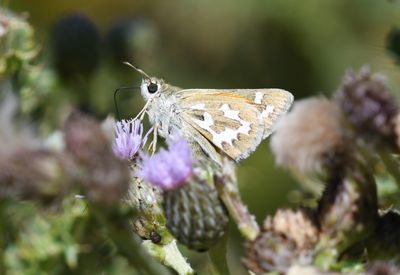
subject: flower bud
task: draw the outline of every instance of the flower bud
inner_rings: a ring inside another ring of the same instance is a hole
[[[381,75],[371,75],[370,71],[368,67],[363,67],[358,75],[351,71],[345,75],[341,86],[337,92],[336,96],[336,100],[347,121],[353,129],[356,135],[366,142],[391,148],[396,147],[396,138],[394,125],[394,121],[399,109],[395,99],[389,92],[384,79]]]
[[[167,220],[167,227],[177,240],[191,249],[199,251],[204,251],[215,245],[222,236],[226,233],[229,220],[227,212],[223,204],[219,198],[216,190],[205,180],[200,178],[194,174],[187,183],[178,188],[169,190],[163,192],[163,206]]]

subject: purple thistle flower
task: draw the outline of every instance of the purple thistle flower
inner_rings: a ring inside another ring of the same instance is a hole
[[[112,145],[113,153],[119,158],[125,160],[132,160],[137,153],[146,142],[147,138],[147,134],[143,139],[143,126],[140,120],[122,120],[117,122],[115,128],[116,136],[115,140]]]
[[[158,153],[151,157],[147,156],[143,156],[143,166],[140,175],[143,179],[159,187],[164,190],[168,190],[177,188],[185,184],[187,179],[193,174],[193,162],[190,148],[187,142],[184,138],[180,138],[173,142],[168,142],[169,147],[168,151],[162,148]]]

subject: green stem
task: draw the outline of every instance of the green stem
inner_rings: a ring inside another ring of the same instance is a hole
[[[230,274],[228,273],[220,273],[219,271],[214,264],[210,257],[209,253],[208,252],[206,256],[207,260],[204,268],[207,275],[219,275]]]
[[[239,230],[245,238],[252,241],[257,237],[260,231],[259,227],[253,215],[250,214],[246,205],[242,202],[239,191],[237,185],[237,181],[234,166],[229,160],[225,160],[223,164],[223,170],[222,175],[215,178],[215,185],[219,193],[220,197],[224,203],[231,217],[233,218],[237,225]]]
[[[149,254],[145,252],[136,235],[134,235],[128,221],[127,217],[116,211],[105,211],[93,205],[89,205],[93,214],[106,229],[110,238],[115,244],[122,255],[125,256],[129,263],[136,268],[140,269],[143,273],[140,274],[159,275],[170,274],[170,272],[164,267],[155,261]]]
[[[172,268],[180,275],[189,275],[194,274],[193,270],[187,262],[179,250],[177,245],[176,240],[172,240],[170,243],[162,245],[153,243],[149,240],[143,241],[143,245],[151,255],[165,265]]]
[[[229,269],[227,263],[227,252],[228,238],[228,234],[225,234],[221,240],[214,246],[208,251],[208,256],[210,260],[219,274],[230,274]]]

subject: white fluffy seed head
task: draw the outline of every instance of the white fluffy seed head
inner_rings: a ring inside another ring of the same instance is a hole
[[[293,108],[286,116],[281,119],[277,125],[276,130],[271,140],[271,146],[272,150],[275,155],[277,164],[286,167],[304,175],[317,174],[322,172],[325,167],[328,157],[334,155],[336,151],[346,147],[346,143],[340,122],[340,112],[335,103],[325,98],[313,98],[296,101]]]

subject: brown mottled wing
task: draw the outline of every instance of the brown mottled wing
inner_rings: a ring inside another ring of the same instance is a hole
[[[196,130],[192,135],[195,136],[199,134],[206,138],[212,144],[224,152],[230,157],[236,161],[247,157],[259,144],[263,140],[264,127],[264,123],[260,113],[251,101],[244,97],[236,93],[228,93],[215,90],[201,90],[193,89],[179,92],[181,115],[182,119]],[[202,146],[207,152],[206,146]]]
[[[293,100],[293,95],[285,90],[271,88],[273,89],[244,89],[234,90],[233,92],[238,94],[244,97],[254,104],[260,113],[264,121],[264,130],[263,139],[269,136],[274,130],[274,126],[279,118],[286,113],[292,104]]]

